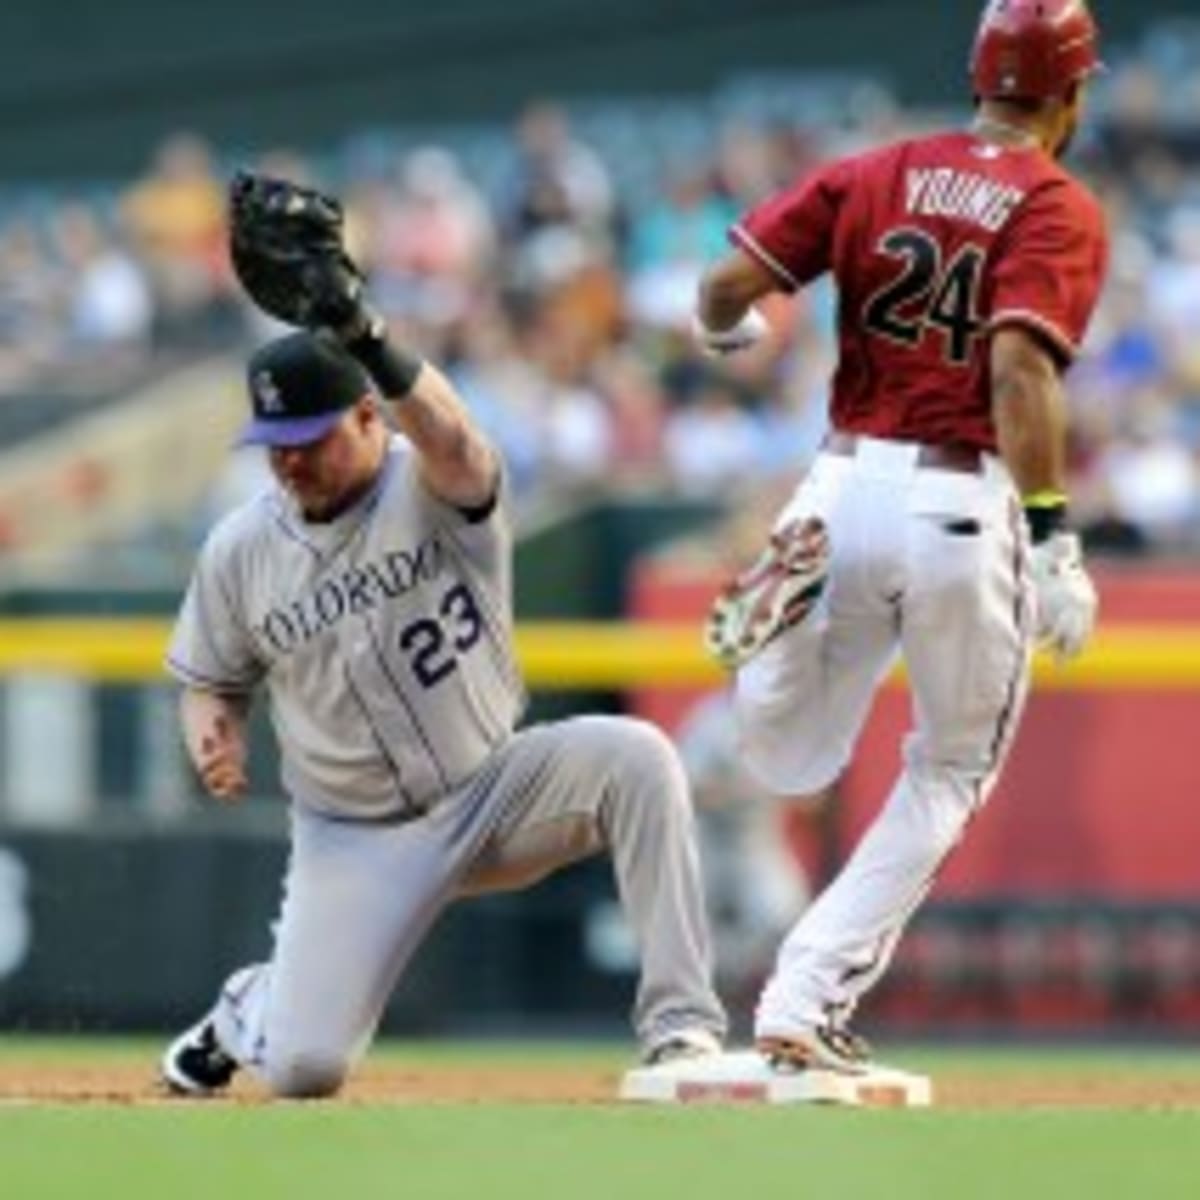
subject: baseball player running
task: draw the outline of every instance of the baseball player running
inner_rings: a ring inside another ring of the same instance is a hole
[[[669,742],[651,726],[627,718],[588,717],[513,731],[525,700],[512,646],[511,543],[500,464],[447,380],[436,368],[391,345],[360,302],[361,278],[341,251],[340,209],[330,199],[280,181],[244,176],[234,185],[234,261],[250,293],[277,315],[315,327],[274,340],[251,357],[248,374],[253,413],[241,441],[266,447],[276,486],[219,522],[201,552],[170,643],[168,666],[183,684],[181,715],[186,748],[205,787],[215,798],[233,799],[246,788],[244,723],[253,694],[265,691],[281,752],[282,782],[291,799],[291,853],[270,960],[240,968],[225,982],[211,1011],[168,1046],[160,1070],[170,1089],[193,1096],[218,1092],[244,1067],[280,1097],[334,1094],[369,1041],[405,965],[444,906],[462,895],[527,886],[562,865],[602,850],[611,854],[621,899],[640,944],[642,971],[633,1017],[646,1061],[653,1064],[720,1049],[726,1019],[710,983],[710,955],[690,804],[681,765]],[[385,399],[400,435],[386,426],[372,382]]]
[[[696,333],[710,353],[728,353],[752,343],[764,327],[753,302],[773,291],[793,292],[828,270],[838,284],[840,354],[831,396],[831,430],[811,472],[781,512],[764,555],[717,600],[708,629],[711,648],[736,670],[736,698],[744,754],[753,771],[779,794],[817,793],[837,779],[850,757],[874,692],[898,652],[904,654],[912,690],[915,727],[904,743],[903,771],[878,816],[840,873],[785,938],[756,1011],[757,1046],[770,1062],[784,1069],[817,1066],[858,1073],[869,1066],[869,1047],[847,1024],[859,1001],[886,969],[904,927],[972,818],[980,812],[1010,746],[1025,699],[1032,646],[1038,638],[1063,657],[1078,654],[1093,628],[1097,599],[1066,517],[1062,382],[1096,303],[1107,254],[1102,214],[1094,198],[1059,165],[1080,119],[1089,78],[1098,67],[1096,26],[1084,0],[994,0],[983,14],[971,65],[976,114],[969,128],[908,140],[828,165],[752,210],[731,230],[732,252],[708,271],[701,287]]]

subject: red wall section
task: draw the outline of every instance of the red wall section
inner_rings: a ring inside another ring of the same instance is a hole
[[[1103,621],[1114,623],[1137,623],[1148,622],[1200,625],[1200,567],[1150,568],[1130,566],[1109,566],[1095,569],[1094,573],[1101,599],[1101,614]]]
[[[1197,695],[1179,693],[1035,693],[1001,782],[940,877],[936,894],[950,899],[1005,894],[1029,898],[1095,894],[1111,899],[1167,900],[1200,898],[1200,758],[1192,748],[1200,734]],[[882,692],[841,795],[846,836],[856,838],[888,792],[899,766],[899,741],[908,724],[908,698],[900,687]]]
[[[1002,781],[940,878],[936,894],[946,898],[1091,896],[1135,900],[1200,900],[1200,685],[1196,690],[1040,692],[1033,695]],[[908,699],[902,687],[888,687],[881,693],[841,792],[840,826],[846,839],[856,836],[877,809],[899,770],[899,742],[908,722]],[[1200,624],[1200,571],[1112,572],[1098,572],[1105,621],[1136,623]],[[674,571],[666,563],[644,564],[635,575],[630,616],[643,619],[700,620],[719,581],[704,573]],[[648,689],[633,697],[637,710],[671,730],[696,695],[669,689]]]

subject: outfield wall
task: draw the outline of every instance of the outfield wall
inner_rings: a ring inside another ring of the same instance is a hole
[[[1200,843],[1200,757],[1195,750],[1200,711],[1200,577],[1193,570],[1100,568],[1096,568],[1104,620],[1094,644],[1079,661],[1064,669],[1045,659],[1038,661],[1035,687],[1009,765],[987,808],[943,874],[935,895],[948,899],[1101,899],[1200,903],[1196,848]],[[843,848],[851,844],[877,809],[899,769],[899,743],[909,724],[908,693],[896,685],[881,692],[839,795],[839,839]],[[632,592],[631,612],[641,620],[699,619],[718,581],[710,575],[652,559],[636,572]],[[701,691],[650,686],[636,691],[635,707],[670,730],[677,725]]]
[[[1200,1033],[1200,874],[1194,868],[1200,833],[1200,767],[1192,745],[1200,697],[1200,576],[1170,572],[1130,575],[1100,572],[1107,621],[1088,656],[1067,671],[1039,661],[1037,689],[1007,777],[903,944],[894,969],[867,1007],[866,1019],[911,1032],[1039,1030],[1157,1036]],[[283,857],[283,804],[264,794],[235,812],[203,805],[179,753],[170,692],[159,675],[166,622],[152,617],[104,620],[10,618],[0,623],[1,769],[6,791],[0,814],[0,1027],[127,1029],[168,1027],[194,1014],[230,967],[266,952]],[[525,894],[475,902],[453,911],[424,949],[389,1011],[388,1028],[406,1031],[618,1029],[635,983],[634,951],[619,920],[606,864],[596,861]],[[659,562],[637,573],[633,607],[655,624],[550,623],[521,626],[518,637],[522,661],[534,686],[584,694],[629,692],[640,709],[672,727],[688,704],[722,683],[699,649],[696,616],[714,581],[672,574]],[[856,763],[818,840],[795,838],[816,878],[839,860],[890,782],[907,707],[899,678],[881,696]],[[115,747],[139,775],[110,781],[70,744],[86,735],[89,745]],[[139,718],[130,724],[95,714],[114,707]],[[88,787],[110,787],[113,803],[96,805]],[[273,763],[262,763],[256,778],[273,791]],[[744,1019],[749,993],[730,996]]]
[[[267,955],[286,853],[281,821],[263,813],[227,812],[224,820],[196,821],[160,829],[110,827],[59,833],[0,831],[0,1029],[115,1031],[168,1029],[190,1020],[211,1005],[217,987],[234,968]],[[530,893],[476,900],[447,913],[413,961],[389,1008],[384,1028],[413,1035],[459,1032],[552,1032],[596,1028],[615,1032],[633,998],[632,948],[611,932],[613,901],[605,867],[596,862],[563,874]]]

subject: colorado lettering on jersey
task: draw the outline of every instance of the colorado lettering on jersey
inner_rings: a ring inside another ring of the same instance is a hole
[[[991,180],[983,176],[950,168],[914,169],[906,172],[907,211],[914,215],[951,217],[965,220],[994,233],[1002,227],[1025,196],[1024,191],[1012,185]]]
[[[377,561],[349,567],[324,579],[309,593],[285,607],[270,609],[256,630],[278,654],[287,654],[349,615],[355,615],[378,608],[385,600],[398,598],[421,584],[435,580],[442,571],[444,552],[440,540],[435,536],[422,543],[414,550],[396,550]]]

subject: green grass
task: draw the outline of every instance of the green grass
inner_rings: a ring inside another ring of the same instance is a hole
[[[0,1196],[7,1200],[376,1200],[542,1200],[709,1200],[826,1197],[850,1200],[1172,1200],[1200,1196],[1200,1111],[1053,1110],[862,1112],[810,1108],[736,1109],[475,1103],[428,1105],[210,1105],[0,1107]],[[893,1056],[905,1066],[930,1071],[936,1079],[1042,1077],[1188,1080],[1200,1075],[1200,1054],[1126,1051],[919,1051]],[[619,1047],[457,1046],[385,1048],[375,1056],[429,1064],[559,1063],[615,1069],[624,1062]],[[11,1041],[0,1037],[0,1062],[96,1063],[142,1059],[152,1063],[157,1044]]]

